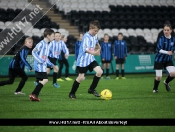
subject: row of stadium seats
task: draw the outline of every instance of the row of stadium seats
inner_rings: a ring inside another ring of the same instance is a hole
[[[26,28],[22,28],[22,32],[28,36],[33,37],[31,36],[36,36],[40,37],[42,36],[45,29],[46,28],[48,27],[46,27],[41,29],[33,27],[31,23],[29,21],[26,25],[25,23],[23,24],[27,26],[24,27]],[[19,22],[14,22],[14,23],[9,21],[5,22],[5,23],[1,21],[0,22],[0,27],[1,31],[6,28],[10,28],[9,29],[17,26],[14,25],[19,24]],[[52,26],[53,27],[49,27],[47,28],[52,28],[55,32],[59,32],[63,34],[64,35],[68,36],[69,35],[69,31],[68,31],[65,29],[59,28],[55,28]]]
[[[152,7],[150,6],[144,6],[146,7],[140,6],[138,7],[134,6],[128,7],[130,6],[118,6],[110,5],[110,12],[104,11],[78,11],[73,10],[68,13],[66,18],[70,21],[72,25],[78,26],[80,31],[82,31],[87,30],[87,26],[89,22],[95,19],[99,20],[101,24],[102,29],[107,28],[113,29],[114,28],[140,28],[158,28],[156,29],[162,28],[162,26],[165,21],[165,20],[169,20],[172,22],[172,26],[175,26],[175,15],[174,17],[175,7],[173,6],[169,6],[165,8],[164,6],[159,7],[157,6]]]
[[[173,0],[94,0],[96,1],[92,0],[87,0],[89,1],[85,0],[59,0],[57,3],[57,0],[49,0],[52,5],[56,3],[57,6],[60,7],[60,5],[64,5],[64,3],[69,3],[73,4],[73,3],[77,4],[84,3],[94,3],[92,4],[101,3],[106,3],[108,5],[161,5],[159,6],[164,5],[174,5],[175,3],[175,1]],[[73,7],[75,6],[71,6],[69,7]]]
[[[117,5],[124,6],[122,5],[134,6],[132,5],[137,6],[143,5],[150,6],[168,6],[172,5],[173,6],[175,5],[175,1],[173,0],[94,0],[85,1],[77,0],[61,0],[63,1],[59,1],[56,3],[56,7],[60,10],[58,11],[64,11],[65,15],[66,14],[72,10],[77,10],[77,11],[81,10],[85,11],[89,10],[94,11],[110,11],[109,6],[110,5]],[[53,4],[57,0],[50,0],[50,3]]]
[[[21,1],[23,0],[19,1],[11,1],[5,0],[7,1],[0,1],[0,7],[4,9],[9,9],[7,8],[16,9],[24,9],[24,7],[28,9],[33,10],[35,6],[29,3],[27,2],[29,1]]]
[[[1,11],[0,16],[0,21],[4,22],[5,27],[7,26],[9,22],[13,20],[22,10],[23,9],[14,9],[16,10],[9,8],[6,10],[2,8],[0,8],[0,13]],[[34,26],[34,28],[40,28],[38,29],[47,28],[55,28],[59,29],[59,25],[58,25],[54,22],[52,22],[50,18],[47,17],[49,16],[44,15]],[[4,26],[1,26],[2,24],[0,26],[1,29],[4,29]],[[26,10],[22,12],[24,12],[28,13],[26,12],[30,10]],[[6,24],[7,22],[7,25]]]

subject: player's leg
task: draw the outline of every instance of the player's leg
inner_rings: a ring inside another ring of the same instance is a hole
[[[8,74],[9,78],[8,80],[2,81],[0,82],[0,86],[8,85],[13,84],[16,76],[16,74],[13,69],[9,69],[9,70]]]
[[[74,79],[69,78],[69,66],[68,59],[64,59],[65,69],[65,80],[68,81],[72,81]]]
[[[158,92],[158,88],[160,81],[162,77],[162,70],[155,70],[156,72],[156,76],[154,82],[153,93],[157,93]]]
[[[168,91],[171,91],[171,86],[170,88],[169,82],[170,82],[174,79],[175,75],[175,67],[173,66],[167,66],[166,69],[168,71],[169,75],[167,77],[165,81],[164,79],[164,83],[166,87],[167,92]]]
[[[57,76],[58,73],[58,67],[59,66],[55,65],[53,67],[54,72],[53,73],[53,85],[55,88],[59,88],[60,87],[59,84],[58,85],[56,81],[57,79],[58,74]]]
[[[104,61],[102,61],[102,69],[103,73],[101,77],[103,79],[104,72],[105,66],[106,65]]]
[[[109,75],[109,71],[110,63],[106,63],[106,79],[110,79]]]
[[[50,72],[50,67],[47,67],[46,71],[48,75]]]
[[[97,86],[102,74],[103,74],[103,72],[101,68],[96,61],[95,61],[91,63],[89,67],[89,69],[91,72],[93,67],[93,69],[96,73],[94,76],[94,77],[89,89],[88,88],[88,93],[92,94],[97,97],[100,97],[100,93],[99,95],[95,90],[95,89]]]
[[[120,79],[119,78],[119,65],[116,59],[116,80]]]
[[[57,79],[58,77],[57,81],[65,81],[62,79],[61,78],[63,66],[63,61],[62,60],[58,60],[59,66],[58,76]]]
[[[38,97],[40,92],[42,88],[48,81],[48,77],[46,72],[35,72],[36,78],[40,80],[38,84],[33,91],[29,96],[31,101],[40,101],[40,99]]]
[[[15,72],[18,73],[18,74],[21,78],[21,80],[15,92],[15,94],[26,94],[21,92],[21,91],[25,84],[28,78],[28,77],[24,71],[23,69],[19,68],[20,69],[15,69]]]
[[[122,68],[121,69],[122,79],[127,79],[125,78],[124,65],[124,61],[121,65]]]
[[[82,83],[80,82],[84,80],[84,76],[88,69],[86,68],[88,67],[78,67],[80,66],[76,67],[76,71],[78,74],[78,76],[75,80],[73,84],[70,92],[69,95],[70,98],[75,99],[76,97],[76,95],[75,94],[79,86],[80,83]]]
[[[54,66],[49,68],[52,70],[53,68],[53,73],[52,78],[53,76],[53,81],[52,85],[56,88],[57,88],[61,87],[57,84],[56,79],[57,81],[58,71],[58,67],[56,63],[57,59],[55,58],[49,58],[50,61],[53,65],[54,63]]]

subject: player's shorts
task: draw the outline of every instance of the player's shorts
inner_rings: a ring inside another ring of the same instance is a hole
[[[116,59],[116,64],[124,64],[125,63],[125,59],[123,58],[118,58],[120,59]]]
[[[101,60],[102,64],[107,63],[111,63],[111,60],[104,60],[106,61]]]
[[[85,75],[88,70],[91,72],[92,72],[95,67],[98,66],[99,66],[97,62],[95,61],[94,61],[92,62],[87,66],[85,67],[81,67],[77,66],[76,69],[76,73],[85,73]]]
[[[154,62],[154,69],[157,70],[166,69],[167,66],[174,66],[173,62],[171,61],[166,62],[162,63]]]
[[[55,58],[48,57],[49,61],[54,64],[55,67],[57,65],[56,62],[57,59]],[[51,67],[47,65],[47,68],[54,69],[52,68]]]
[[[42,81],[44,79],[48,79],[47,73],[45,72],[39,72],[35,71],[35,73],[36,79]]]

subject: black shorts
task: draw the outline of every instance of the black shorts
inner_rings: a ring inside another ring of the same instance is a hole
[[[155,70],[159,70],[166,69],[167,66],[174,66],[173,62],[171,61],[166,62],[162,63],[154,62],[154,68]]]
[[[36,79],[42,81],[44,79],[48,79],[47,73],[45,72],[39,72],[35,71],[35,73]]]
[[[81,67],[77,66],[76,69],[76,73],[85,73],[85,75],[88,70],[91,72],[92,72],[95,67],[98,66],[99,66],[97,62],[95,61],[94,61],[92,62],[87,66],[85,67]]]
[[[111,60],[104,60],[106,61],[101,60],[102,64],[107,63],[111,63]]]
[[[116,59],[116,64],[124,64],[125,63],[125,59],[123,58],[118,58],[120,59]]]
[[[27,76],[24,70],[25,69],[19,68],[17,68],[13,69],[9,68],[8,76],[11,78],[14,78],[18,76],[22,78],[23,78]]]
[[[55,58],[48,57],[49,61],[55,65],[56,66],[57,65],[56,62],[57,59]],[[52,68],[51,67],[47,65],[47,68],[54,69]]]

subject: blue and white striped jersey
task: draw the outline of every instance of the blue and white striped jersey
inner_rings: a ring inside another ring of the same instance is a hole
[[[65,56],[65,54],[69,56],[69,51],[64,41],[61,40],[61,43],[62,49],[58,59],[61,60],[66,59]]]
[[[82,44],[80,46],[79,53],[76,65],[81,67],[85,67],[89,65],[89,64],[95,60],[94,55],[92,55],[88,53],[86,53],[86,50],[89,50],[94,51],[96,44],[98,44],[98,42],[97,35],[93,36],[87,32],[83,37],[82,42]]]
[[[49,57],[54,58],[55,58],[59,59],[62,49],[65,54],[69,54],[68,50],[67,49],[66,45],[61,39],[58,43],[56,40],[54,40],[50,42],[49,45]]]
[[[112,59],[112,44],[109,42],[102,42],[101,45],[101,59],[105,59],[105,61],[111,61]]]
[[[123,40],[115,40],[114,45],[114,56],[117,56],[117,58],[124,59],[126,56],[127,58],[127,46],[125,41]]]
[[[29,70],[32,70],[32,68],[29,63],[28,63],[26,59],[29,51],[29,48],[25,46],[23,47],[16,53],[14,57],[10,63],[9,68],[13,69],[16,68],[20,68],[24,69],[24,66],[27,66]]]
[[[40,41],[32,51],[32,54],[34,58],[34,70],[38,72],[46,72],[47,64],[50,66],[54,66],[55,65],[51,63],[48,58],[49,50],[49,45],[45,40],[41,40],[43,41]]]
[[[79,52],[80,44],[81,46],[82,41],[78,41],[80,40],[76,41],[75,46],[75,60],[77,60]]]
[[[164,36],[163,35],[160,39],[159,37],[159,40],[157,44],[156,52],[157,52],[155,56],[155,62],[161,63],[165,62],[172,61],[172,54],[171,56],[166,54],[161,53],[159,52],[161,49],[167,51],[175,51],[175,37],[170,36],[172,37],[169,39]]]

